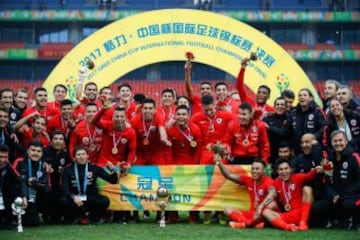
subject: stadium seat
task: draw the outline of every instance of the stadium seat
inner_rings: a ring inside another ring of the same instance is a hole
[[[0,49],[19,49],[24,48],[25,44],[25,42],[0,42]]]

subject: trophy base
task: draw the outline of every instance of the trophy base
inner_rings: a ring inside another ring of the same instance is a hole
[[[166,224],[165,220],[161,220],[159,224],[160,227],[165,227],[166,225]]]

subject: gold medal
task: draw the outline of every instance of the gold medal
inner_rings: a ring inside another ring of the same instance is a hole
[[[119,152],[118,151],[117,147],[113,147],[111,151],[112,153],[113,154],[115,155]]]
[[[96,150],[96,145],[93,143],[92,142],[89,146],[90,153],[91,152],[92,152]]]
[[[291,210],[291,205],[288,203],[284,205],[284,210],[287,211],[287,212]]]
[[[147,137],[143,139],[143,145],[149,145],[149,139]]]
[[[243,141],[243,145],[246,146],[250,143],[249,142],[248,139],[244,139]]]
[[[190,141],[190,146],[194,148],[197,147],[198,144],[197,143],[195,140],[191,140],[193,141]]]
[[[258,201],[255,201],[254,204],[254,208],[257,208],[259,204]]]

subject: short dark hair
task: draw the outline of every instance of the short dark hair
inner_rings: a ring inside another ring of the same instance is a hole
[[[239,109],[245,110],[249,110],[250,114],[252,111],[252,106],[247,102],[242,102],[239,107]]]
[[[34,92],[35,96],[38,92],[43,91],[47,92],[46,88],[42,87],[38,87],[36,88],[35,88]]]
[[[295,99],[295,95],[294,91],[290,90],[291,89],[287,89],[285,90],[281,93],[281,97],[285,98],[285,97],[293,99]]]
[[[228,88],[228,85],[224,82],[222,81],[215,84],[215,90],[218,86],[223,85],[227,88]]]
[[[154,107],[156,107],[156,103],[154,99],[150,98],[145,98],[142,103],[144,106],[145,103],[149,103],[154,105]]]
[[[123,106],[116,106],[114,110],[115,111],[122,111],[126,112],[126,108]]]
[[[293,147],[292,144],[288,141],[280,141],[278,146],[278,150],[280,148],[286,148],[287,147],[291,149],[292,151]]]
[[[203,105],[207,105],[214,104],[215,102],[215,100],[213,96],[209,95],[204,95],[206,96],[202,96],[201,100],[201,104]]]
[[[176,108],[176,112],[179,110],[183,109],[187,110],[188,114],[189,112],[189,108],[185,105],[178,105]]]
[[[32,141],[31,139],[28,145],[28,148],[30,148],[30,146],[40,147],[43,148],[44,147],[42,142],[36,139],[32,139]]]
[[[111,87],[109,86],[105,86],[101,88],[99,92],[100,94],[106,89],[110,89],[112,91]]]
[[[9,147],[8,146],[4,144],[0,144],[0,152],[7,152],[8,154],[9,150]]]
[[[72,101],[68,99],[65,99],[60,102],[60,106],[62,107],[66,105],[70,105],[73,106],[73,105]]]
[[[87,103],[85,108],[89,107],[90,106],[96,106],[98,110],[98,108],[99,108],[97,104],[93,102],[88,102],[90,103]]]
[[[267,90],[269,95],[271,94],[271,89],[266,85],[261,85],[258,87],[258,91],[260,88],[263,88]]]
[[[254,162],[259,163],[262,165],[263,165],[264,168],[266,168],[266,164],[264,160],[262,158],[258,157],[254,159],[253,162],[254,164]]]
[[[172,97],[175,98],[175,94],[173,89],[167,88],[166,88],[162,90],[161,95],[161,96],[166,93],[171,93]]]
[[[286,100],[281,96],[279,97],[277,97],[274,101],[274,107],[275,105],[278,100],[282,100],[285,101],[285,105],[286,104]]]
[[[122,87],[128,87],[132,92],[132,88],[130,84],[125,82],[125,83],[120,84],[117,88],[118,93],[120,91]]]
[[[278,170],[279,165],[284,164],[282,163],[287,163],[290,167],[291,169],[292,167],[290,161],[286,159],[279,159],[281,158],[277,159],[276,164],[276,170]]]
[[[183,95],[179,95],[181,96],[177,96],[177,101],[178,103],[179,99],[183,98],[186,99],[190,104],[190,100],[187,96]]]
[[[65,139],[65,133],[63,131],[59,130],[55,130],[55,132],[54,130],[50,136],[51,140],[53,140],[54,136],[57,135],[62,135],[65,141],[66,137]]]
[[[65,89],[66,94],[67,93],[67,89],[68,90],[66,86],[62,84],[56,84],[53,89],[53,91],[54,93],[57,87],[61,87],[61,88]]]
[[[212,87],[212,86],[211,82],[207,81],[202,81],[201,83],[200,81],[200,86],[203,85],[210,85],[211,89]]]
[[[0,89],[0,98],[1,98],[3,93],[6,92],[11,92],[12,94],[13,95],[14,95],[13,91],[9,88],[4,88]]]
[[[135,94],[134,94],[133,98],[136,103],[142,104],[143,102],[146,98],[145,94],[141,93],[137,93]]]
[[[0,107],[0,111],[5,112],[9,115],[9,111],[5,108],[4,107]]]
[[[87,151],[85,152],[88,153],[88,151],[86,147],[80,145],[76,145],[74,149],[73,150],[72,155],[73,153],[73,157],[75,157],[76,153],[81,150]]]
[[[86,89],[88,86],[93,85],[97,88],[95,89],[98,89],[98,87],[96,83],[94,82],[90,82],[86,83],[84,88]]]

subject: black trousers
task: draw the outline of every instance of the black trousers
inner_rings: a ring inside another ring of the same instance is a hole
[[[41,223],[40,216],[39,218],[39,213],[41,213],[45,216],[49,211],[49,207],[50,197],[49,192],[40,190],[41,191],[37,191],[35,203],[29,202],[28,201],[28,206],[25,210],[25,214],[23,216],[23,221],[24,225],[29,226],[39,226]]]
[[[74,220],[87,212],[89,212],[89,214],[90,220],[95,221],[99,219],[103,214],[109,205],[110,203],[109,199],[107,197],[100,195],[87,195],[87,201],[85,201],[83,206],[79,207],[74,203],[73,199],[66,196],[62,196],[60,200],[60,203],[63,208],[64,215],[66,220]]]

